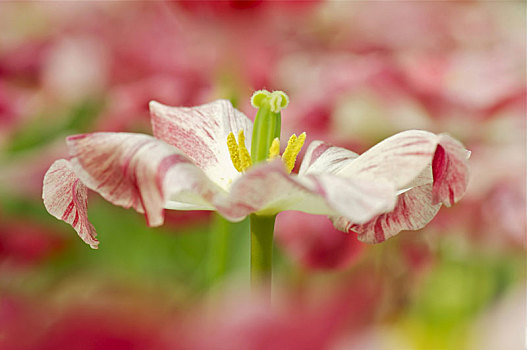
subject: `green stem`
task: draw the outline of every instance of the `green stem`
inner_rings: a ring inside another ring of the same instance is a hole
[[[229,233],[230,229],[230,223],[218,214],[215,214],[212,223],[209,245],[209,252],[208,279],[209,284],[212,284],[223,279],[226,273],[227,269],[228,254],[230,237]]]
[[[271,288],[272,269],[273,241],[274,227],[276,215],[270,216],[261,216],[254,214],[250,214],[251,246],[251,284],[253,288],[263,288],[266,293],[270,296]]]

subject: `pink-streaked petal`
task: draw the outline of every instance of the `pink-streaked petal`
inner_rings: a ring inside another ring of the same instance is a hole
[[[333,146],[322,141],[317,141],[312,142],[309,146],[304,157],[299,170],[299,175],[315,174],[320,173],[336,173],[348,165],[354,159],[359,156],[355,153],[343,148]]]
[[[379,143],[358,157],[337,174],[348,177],[362,177],[372,179],[383,179],[393,182],[398,189],[406,189],[425,168],[431,164],[439,141],[439,137],[429,132],[418,130],[412,130],[399,133]]]
[[[385,182],[373,182],[360,179],[349,179],[330,174],[324,174],[301,176],[287,174],[281,160],[277,160],[270,163],[262,164],[251,169],[232,185],[228,203],[216,205],[221,214],[227,217],[249,215],[252,211],[262,215],[271,215],[284,210],[296,210],[314,214],[335,215],[344,215],[351,218],[356,222],[365,222],[380,213],[392,210],[395,203],[396,194],[392,184]]]
[[[332,220],[335,227],[340,230],[346,232],[356,232],[360,241],[367,243],[380,243],[404,230],[417,230],[422,228],[434,218],[440,208],[441,204],[432,204],[432,184],[428,184],[416,187],[398,196],[397,203],[393,211],[381,214],[375,217],[366,223],[362,224],[358,224],[344,217],[333,217]]]
[[[184,198],[187,203],[201,205],[207,201],[202,197],[197,198],[195,194],[201,194],[211,199],[217,186],[210,182],[204,173],[179,151],[172,146],[147,135],[124,133],[94,133],[72,136],[67,139],[68,148],[72,157],[70,161],[76,174],[87,187],[99,193],[107,200],[114,204],[127,208],[132,207],[140,212],[144,212],[149,226],[155,226],[162,225],[164,218],[164,207],[169,200],[177,200],[178,195],[186,193],[192,193],[193,197]]]
[[[54,162],[45,175],[43,183],[43,193],[42,195],[45,207],[49,213],[58,219],[66,222],[72,226],[77,232],[80,238],[92,248],[97,250],[99,242],[96,238],[97,234],[92,224],[88,221],[87,204],[87,188],[79,179],[76,175],[70,163],[67,160],[61,159]]]
[[[465,193],[468,183],[469,173],[467,160],[471,154],[458,141],[447,135],[441,134],[439,137],[439,144],[436,149],[432,164],[433,178],[434,182],[433,187],[433,203],[442,203],[448,207],[458,201]]]
[[[226,188],[231,181],[240,175],[233,166],[227,146],[227,136],[231,132],[238,136],[239,130],[244,130],[246,148],[250,149],[252,133],[252,122],[242,113],[234,108],[228,100],[218,100],[214,102],[195,107],[169,107],[154,101],[150,102],[151,119],[154,136],[174,146],[180,150],[199,167],[214,181]]]

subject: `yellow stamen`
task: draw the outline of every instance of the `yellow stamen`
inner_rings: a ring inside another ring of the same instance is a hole
[[[238,147],[239,157],[241,165],[240,166],[242,170],[240,171],[244,171],[249,168],[252,164],[252,162],[250,154],[245,145],[245,138],[243,129],[239,131],[238,138]]]
[[[278,138],[275,138],[273,141],[269,150],[269,153],[268,160],[272,160],[278,157],[279,157],[280,149],[280,142]]]
[[[243,172],[252,166],[252,160],[249,152],[245,145],[245,138],[244,131],[240,130],[238,134],[238,143],[232,131],[227,138],[227,144],[230,156],[235,169],[239,172]],[[294,167],[297,157],[306,139],[306,134],[305,132],[297,137],[294,133],[288,141],[288,144],[281,157],[289,173],[291,172]],[[280,156],[280,142],[279,138],[275,138],[272,143],[269,152],[268,160],[270,161]]]
[[[227,140],[227,144],[230,156],[233,164],[235,168],[238,172],[242,172],[241,161],[239,155],[239,148],[234,135],[232,132],[228,134]]]
[[[294,133],[289,139],[288,144],[282,156],[282,159],[287,168],[290,173],[294,167],[297,157],[304,143],[307,135],[303,133],[297,137]]]

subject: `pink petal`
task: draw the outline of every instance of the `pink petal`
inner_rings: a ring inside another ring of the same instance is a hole
[[[436,149],[432,164],[434,184],[433,185],[433,203],[442,203],[449,207],[460,199],[465,193],[468,183],[469,174],[467,160],[470,154],[458,141],[447,135],[441,134],[439,137],[439,144]]]
[[[336,173],[349,164],[354,159],[359,156],[355,153],[343,148],[333,146],[322,141],[313,141],[308,148],[300,166],[299,175],[303,175],[321,173]]]
[[[360,241],[367,243],[380,243],[393,236],[403,230],[417,230],[422,228],[434,218],[440,208],[441,204],[432,204],[432,199],[433,195],[432,184],[415,187],[399,196],[395,207],[393,211],[386,213],[380,214],[364,224],[356,224],[344,217],[336,217],[332,218],[333,224],[338,229],[345,232],[356,232]]]
[[[247,149],[250,149],[252,132],[252,122],[242,113],[235,109],[228,100],[218,100],[214,102],[195,107],[169,107],[154,101],[150,102],[151,119],[154,136],[174,146],[180,150],[199,167],[214,181],[226,188],[230,180],[237,178],[239,174],[232,164],[227,145],[227,136],[231,132],[238,136],[239,130],[243,129],[246,137],[245,142]]]
[[[229,218],[236,217],[242,217],[256,211],[262,215],[270,215],[285,210],[296,210],[314,214],[335,215],[344,215],[351,218],[356,222],[365,222],[375,215],[392,209],[395,203],[395,191],[391,184],[384,182],[374,183],[370,181],[358,179],[348,179],[329,174],[297,176],[287,174],[281,160],[259,165],[252,168],[232,185],[229,198],[223,203],[216,203],[216,206],[221,214]]]
[[[276,233],[277,242],[280,244],[281,248],[288,252],[291,256],[305,267],[315,269],[338,269],[347,268],[356,261],[365,246],[364,244],[358,242],[356,235],[349,235],[336,230],[329,220],[326,217],[290,211],[279,214],[277,222]]]
[[[97,249],[99,243],[96,238],[97,234],[94,228],[88,220],[87,211],[87,188],[79,179],[76,175],[70,163],[67,160],[61,159],[54,162],[45,175],[43,183],[43,199],[45,207],[49,213],[57,218],[70,224],[77,232],[81,239],[95,249]]]
[[[417,130],[412,130],[399,133],[391,137],[386,139],[373,147],[357,158],[338,173],[339,175],[353,177],[363,177],[371,179],[384,179],[394,183],[397,189],[405,189],[425,168],[431,164],[439,140],[438,136],[429,132]]]
[[[185,192],[203,194],[200,198],[204,203],[213,196],[216,189],[199,168],[172,146],[147,135],[124,133],[94,133],[68,137],[67,142],[72,159],[71,163],[76,174],[87,187],[99,193],[107,200],[114,204],[127,208],[132,207],[140,212],[144,212],[149,226],[157,226],[162,224],[164,219],[163,210],[167,201],[171,198]]]

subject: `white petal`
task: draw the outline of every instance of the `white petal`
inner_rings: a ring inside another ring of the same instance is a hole
[[[169,200],[165,205],[165,209],[176,210],[192,211],[195,210],[215,210],[215,209],[212,205],[208,204],[199,205],[197,204],[191,203],[187,203],[176,201]]]
[[[392,209],[395,204],[395,191],[392,184],[385,182],[373,183],[369,181],[360,179],[356,180],[344,178],[330,174],[325,174],[302,176],[290,175],[286,173],[284,166],[279,159],[270,163],[258,165],[251,169],[232,185],[229,197],[225,203],[217,203],[216,206],[221,213],[228,217],[240,217],[255,212],[262,215],[271,215],[284,210],[297,210],[314,214],[335,215],[345,215],[351,217],[356,222],[365,222],[375,215]]]
[[[318,140],[313,142],[309,145],[299,170],[299,175],[315,174],[322,173],[337,173],[352,162],[358,155],[353,152],[343,148],[333,146]]]
[[[227,136],[231,132],[238,136],[239,130],[244,130],[246,147],[250,150],[252,133],[252,122],[242,113],[234,108],[228,100],[218,100],[214,102],[195,107],[169,107],[154,101],[150,102],[151,118],[154,136],[174,146],[180,150],[210,177],[214,181],[226,189],[231,181],[240,176],[232,164],[227,145]]]
[[[411,130],[399,133],[379,143],[358,157],[344,168],[338,172],[339,175],[349,177],[360,177],[372,179],[382,179],[390,181],[394,183],[397,189],[406,189],[414,180],[426,167],[431,165],[439,139],[438,136],[429,132],[417,130]]]
[[[330,174],[320,174],[306,177],[315,181],[319,190],[326,200],[331,208],[335,211],[357,223],[362,223],[366,222],[376,215],[393,210],[397,198],[395,189],[392,183],[385,181],[371,181],[364,179],[352,179]]]

